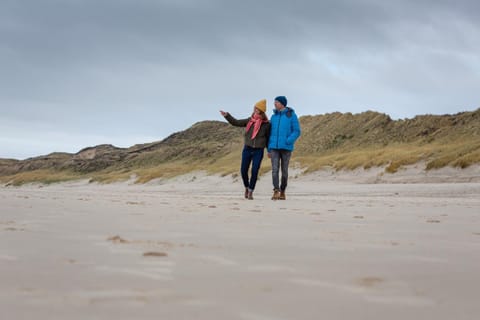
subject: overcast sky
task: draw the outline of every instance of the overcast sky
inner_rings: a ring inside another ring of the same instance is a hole
[[[123,147],[159,140],[202,120],[223,120],[217,110],[224,109],[239,118],[248,117],[256,101],[266,97],[270,115],[275,95],[285,95],[299,115],[320,114],[337,111],[356,113],[371,110],[387,113],[393,118],[408,118],[424,113],[440,114],[474,110],[480,107],[480,1],[413,0],[396,1],[374,0],[267,0],[0,0],[0,158],[24,158],[57,151],[76,152],[87,146],[108,143]]]

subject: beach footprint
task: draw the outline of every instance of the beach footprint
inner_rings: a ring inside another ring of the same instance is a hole
[[[130,242],[122,238],[118,235],[110,237],[106,240],[116,244],[123,243],[128,243]]]
[[[372,288],[379,285],[384,282],[384,279],[379,277],[362,277],[364,278],[360,278],[355,281],[356,284],[362,287],[368,288]]]
[[[24,230],[26,229],[22,228],[8,227],[3,230],[7,231],[26,231]]]
[[[0,225],[2,225],[6,226],[4,229],[4,231],[25,231],[25,228],[22,228],[17,226],[15,221],[2,221],[1,223],[0,221]]]
[[[126,204],[131,205],[145,205],[145,203],[143,202],[131,201],[127,201]]]
[[[143,253],[143,256],[146,257],[166,257],[169,255],[165,252],[161,252],[149,251],[151,252],[147,252]]]

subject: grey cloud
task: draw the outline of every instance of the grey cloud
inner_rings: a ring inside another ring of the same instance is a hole
[[[25,127],[42,128],[21,139],[34,145],[36,139],[51,140],[52,150],[56,139],[42,133],[54,129],[74,139],[81,148],[82,134],[94,137],[88,143],[128,140],[131,136],[160,138],[198,121],[217,117],[221,106],[239,115],[245,114],[256,100],[265,97],[270,100],[276,95],[285,93],[301,115],[337,111],[358,112],[373,108],[400,118],[421,113],[451,113],[478,106],[477,85],[480,81],[480,48],[479,3],[475,1],[382,1],[378,0],[308,1],[225,1],[83,0],[64,0],[24,1],[3,0],[0,9],[0,110],[2,114],[0,128],[10,139],[21,135],[10,124],[17,123]],[[11,143],[2,140],[0,150],[13,150]]]

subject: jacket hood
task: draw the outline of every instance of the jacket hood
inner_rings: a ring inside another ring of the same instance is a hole
[[[295,113],[295,110],[293,108],[289,107],[285,107],[282,111],[278,111],[278,110],[274,108],[273,111],[274,114],[279,114],[287,112],[289,110],[293,113]]]

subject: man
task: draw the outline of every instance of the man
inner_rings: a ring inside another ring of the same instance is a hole
[[[268,146],[268,157],[271,158],[272,168],[272,176],[274,191],[272,198],[272,200],[286,200],[285,192],[288,181],[288,169],[290,157],[294,148],[294,144],[299,137],[301,133],[300,125],[297,116],[292,108],[287,107],[287,98],[284,96],[279,96],[275,98],[275,109],[270,121],[271,125],[270,136]],[[280,167],[282,173],[280,184],[279,173]]]

